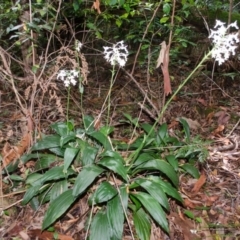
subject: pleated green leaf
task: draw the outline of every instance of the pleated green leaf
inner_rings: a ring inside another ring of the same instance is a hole
[[[106,212],[102,211],[99,211],[94,217],[92,223],[91,223],[89,240],[111,240],[112,233]]]
[[[150,239],[151,229],[151,223],[148,216],[145,211],[141,208],[139,210],[133,213],[133,219],[136,232],[140,240],[148,240]]]
[[[194,166],[191,164],[187,163],[181,166],[180,167],[186,171],[188,173],[193,176],[193,177],[198,179],[200,176],[199,170]]]
[[[178,186],[179,182],[178,176],[177,175],[173,168],[170,164],[163,160],[157,159],[152,159],[136,167],[135,170],[141,169],[142,170],[157,170],[164,173],[172,182],[176,187]]]
[[[112,237],[111,239],[117,240],[121,240],[122,238],[124,223],[124,214],[123,209],[119,195],[116,195],[112,200],[108,202],[107,207],[107,215],[108,219],[112,232]]]
[[[162,189],[161,185],[158,183],[147,179],[141,178],[142,179],[137,179],[135,182],[139,184],[142,187],[154,198],[167,210],[169,210],[169,205],[168,200],[165,193]]]
[[[137,198],[141,203],[142,205],[148,212],[151,216],[159,225],[164,231],[168,233],[169,231],[168,223],[166,217],[166,215],[161,206],[157,201],[157,200],[147,193],[139,192],[132,195]]]
[[[99,164],[112,171],[120,176],[126,181],[127,181],[127,172],[123,164],[122,160],[118,159],[120,158],[104,157],[104,158],[103,157],[99,163]]]
[[[183,201],[180,194],[179,193],[176,188],[175,188],[169,183],[160,179],[159,177],[153,176],[149,176],[149,179],[153,180],[153,181],[158,183],[160,184],[163,191],[169,196],[170,196],[175,199],[181,202]]]
[[[72,191],[71,189],[70,189],[61,194],[60,196],[51,202],[44,217],[42,226],[42,230],[44,230],[47,228],[56,221],[59,217],[63,215],[73,203],[74,202],[76,198],[73,196]]]
[[[66,172],[69,167],[76,156],[78,154],[79,150],[80,149],[76,148],[75,148],[70,147],[66,148],[64,155],[64,167],[63,171]]]
[[[102,182],[94,193],[89,200],[90,204],[94,204],[94,203],[98,204],[99,203],[106,202],[114,197],[117,193],[117,191],[110,183],[106,182]]]
[[[78,175],[75,182],[73,189],[73,196],[78,196],[86,190],[88,186],[92,184],[92,183],[95,179],[98,176],[105,170],[95,165],[87,165],[89,166],[85,166]]]
[[[46,136],[41,139],[41,140],[34,144],[31,150],[33,151],[36,150],[40,150],[52,148],[60,146],[60,136],[58,135],[48,135],[50,136]]]

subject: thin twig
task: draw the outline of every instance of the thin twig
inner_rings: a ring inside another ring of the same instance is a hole
[[[143,41],[145,38],[148,32],[148,30],[152,22],[155,17],[158,10],[162,3],[162,0],[161,0],[154,12],[151,19],[146,28],[140,44],[137,52],[135,56],[135,57],[131,73],[131,75],[133,75],[135,68],[135,67],[137,60],[139,54],[141,49],[142,43],[145,41]]]
[[[134,79],[133,75],[128,72],[124,69],[123,70],[133,81],[137,86],[143,95],[145,97],[146,97],[147,102],[148,102],[155,111],[155,112],[157,115],[159,111],[158,109],[155,105],[149,98],[147,95],[147,94],[142,88],[135,78]]]

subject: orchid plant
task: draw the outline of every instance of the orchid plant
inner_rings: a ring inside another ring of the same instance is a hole
[[[124,67],[127,61],[128,54],[128,50],[126,45],[125,45],[123,41],[120,41],[113,45],[113,47],[103,47],[104,49],[104,57],[108,63],[109,61],[112,66],[112,73],[110,82],[110,86],[107,98],[108,98],[108,108],[107,123],[108,126],[109,122],[110,112],[110,108],[111,102],[110,104],[111,98],[111,94],[112,88],[114,84],[115,69],[116,65],[119,65],[120,67]]]

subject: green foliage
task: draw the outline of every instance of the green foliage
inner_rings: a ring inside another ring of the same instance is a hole
[[[169,136],[166,124],[161,125],[158,130],[151,132],[151,124],[137,124],[130,116],[126,115],[127,119],[140,129],[145,130],[134,143],[128,145],[116,142],[113,146],[109,136],[112,131],[112,127],[104,127],[96,131],[92,125],[92,118],[87,115],[84,119],[85,128],[75,128],[73,124],[56,123],[51,126],[55,134],[44,137],[32,147],[32,152],[21,158],[24,163],[33,158],[37,158],[36,170],[42,169],[41,173],[34,172],[28,175],[26,182],[28,188],[23,199],[23,204],[29,203],[36,209],[40,203],[51,202],[44,217],[42,228],[44,230],[50,226],[67,211],[76,200],[90,194],[88,202],[90,206],[101,206],[97,212],[93,214],[89,223],[90,227],[90,239],[116,239],[122,239],[124,222],[131,214],[133,219],[136,233],[140,239],[149,239],[151,226],[151,221],[155,221],[167,234],[169,230],[166,214],[169,210],[168,197],[174,198],[177,202],[183,202],[178,191],[178,171],[186,171],[195,177],[199,177],[198,170],[194,167],[195,161],[188,161],[189,156],[193,157],[198,152],[189,150],[187,154],[183,155],[183,149],[186,144],[175,138]],[[190,132],[187,124],[182,121],[186,139],[190,138]],[[129,149],[133,150],[135,154],[125,159],[122,154]],[[179,164],[178,158],[185,159],[186,164]],[[147,139],[145,133],[150,134]],[[53,159],[58,160],[53,163]]]

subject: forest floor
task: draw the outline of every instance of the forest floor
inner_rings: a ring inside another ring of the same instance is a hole
[[[203,69],[200,73],[191,78],[169,106],[164,115],[162,121],[167,123],[169,131],[176,132],[182,131],[178,123],[179,118],[185,118],[191,128],[191,137],[200,136],[203,142],[209,142],[206,146],[209,152],[209,156],[205,163],[197,165],[201,173],[200,179],[195,179],[186,174],[180,175],[180,192],[184,200],[184,205],[180,206],[171,200],[171,211],[168,217],[171,235],[169,237],[157,227],[153,226],[151,240],[170,239],[183,239],[187,240],[200,239],[212,240],[217,239],[240,239],[240,119],[240,73],[235,69],[227,72],[216,72],[213,79],[211,72]],[[54,232],[48,231],[41,232],[41,225],[47,206],[43,205],[38,211],[34,212],[30,206],[22,206],[21,201],[24,194],[24,185],[12,186],[7,175],[2,175],[1,188],[2,192],[0,208],[1,212],[0,221],[0,239],[64,239],[84,239],[84,222],[87,216],[83,214],[87,208],[87,199],[83,199],[74,205],[54,226],[54,231],[58,233],[57,238]],[[111,125],[116,127],[114,138],[124,138],[128,137],[128,131],[120,123],[124,118],[123,113],[127,113],[133,117],[139,118],[141,122],[148,122],[153,123],[156,116],[156,110],[160,111],[163,103],[169,98],[163,96],[163,90],[162,74],[155,69],[148,79],[146,69],[140,67],[135,70],[134,77],[141,87],[141,90],[123,71],[119,72],[112,92]],[[0,126],[0,144],[3,155],[4,147],[8,142],[13,149],[22,137],[23,116],[17,105],[14,94],[10,93],[10,86],[0,86],[0,101],[1,105]],[[108,90],[111,72],[103,67],[100,71],[90,74],[84,90],[83,106],[85,113],[96,117],[100,112]],[[66,116],[60,116],[55,106],[46,100],[42,112],[41,125],[37,128],[44,133],[49,133],[49,125],[57,121],[63,121]],[[70,117],[74,118],[75,124],[81,125],[81,109],[78,89],[72,89],[70,101]],[[174,92],[190,71],[190,66],[174,66],[169,70],[172,77],[172,88]],[[145,107],[141,109],[139,103],[143,103],[144,96],[140,90],[147,92],[154,107],[148,104],[149,114]],[[62,98],[62,105],[65,113],[67,91],[62,87],[57,93]],[[14,175],[22,175],[20,166],[16,171]],[[132,239],[126,230],[124,239]],[[106,110],[101,119],[105,119]]]

